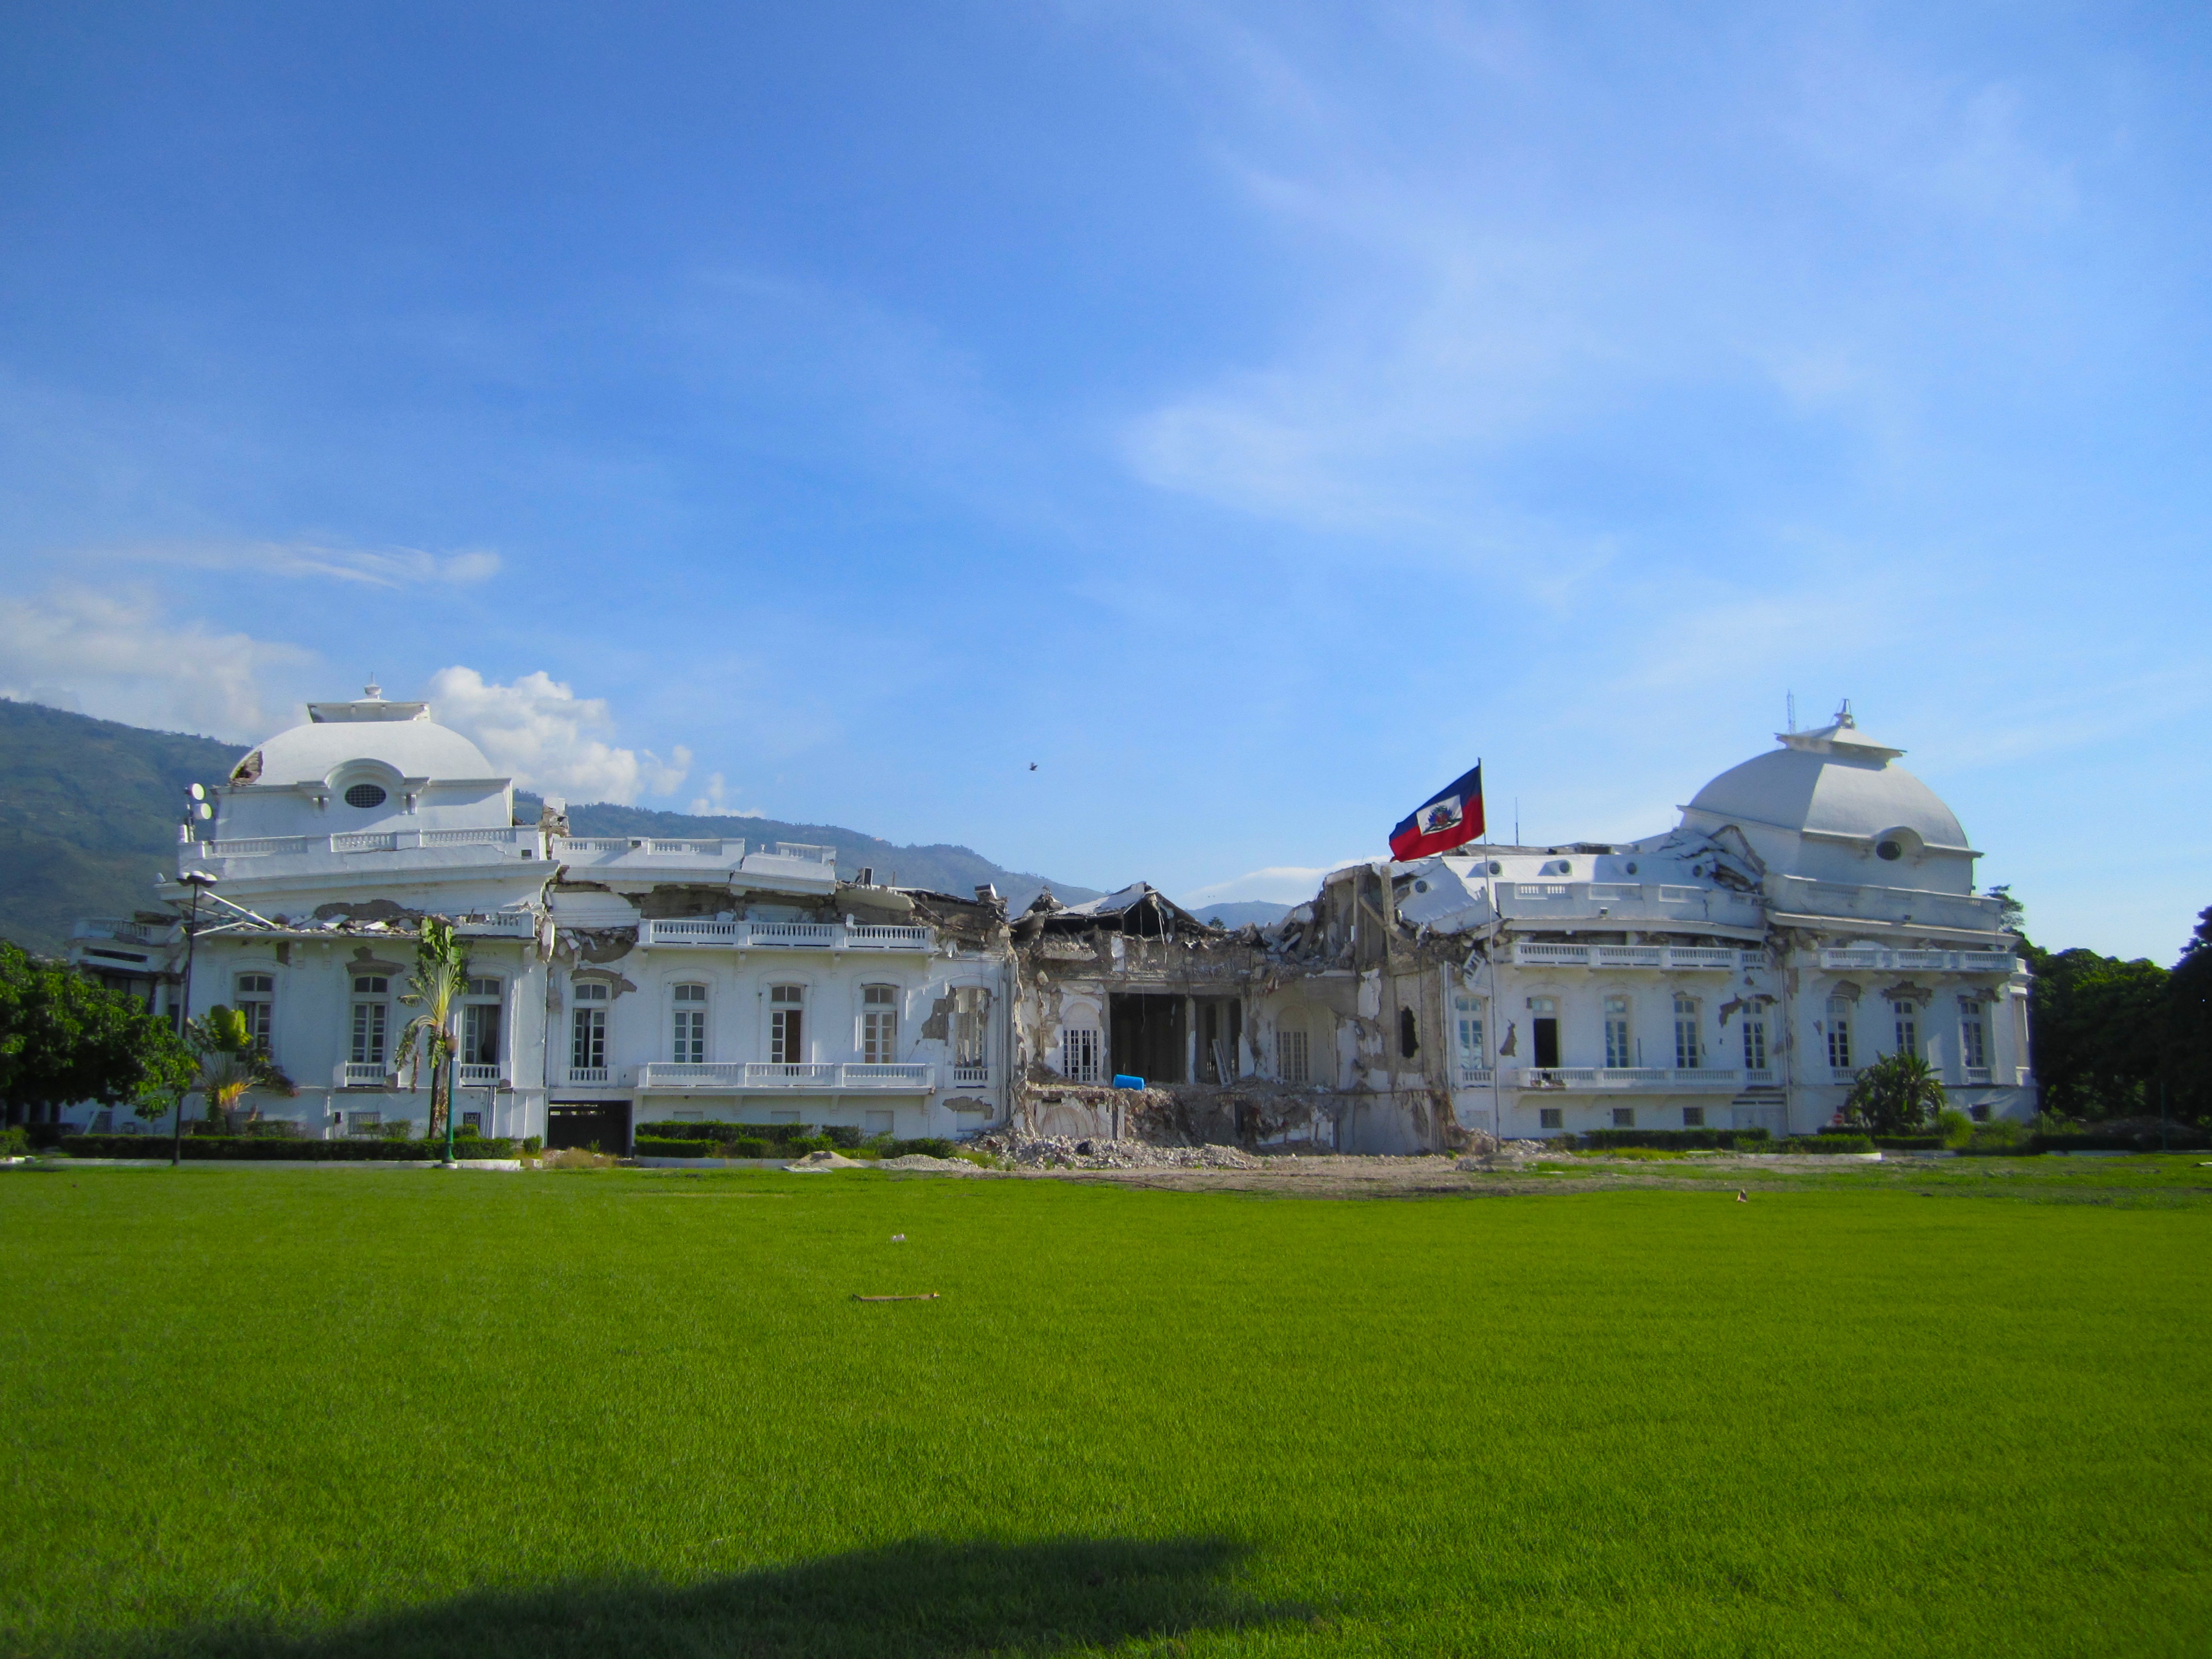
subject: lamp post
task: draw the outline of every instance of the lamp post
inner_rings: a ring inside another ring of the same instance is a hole
[[[216,884],[216,876],[204,871],[190,871],[181,873],[178,879],[192,889],[191,908],[185,926],[187,951],[183,975],[179,1030],[179,1037],[185,1036],[188,1027],[191,992],[199,904],[203,891]],[[179,1167],[181,1160],[181,1109],[185,1094],[189,1092],[189,1085],[178,1091],[173,1109],[172,1167]]]

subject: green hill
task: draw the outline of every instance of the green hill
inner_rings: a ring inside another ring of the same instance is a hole
[[[150,731],[37,705],[0,699],[0,935],[35,951],[58,951],[77,918],[125,914],[151,904],[154,874],[174,867],[177,828],[188,785],[221,781],[242,752],[237,744],[197,736]],[[898,846],[847,828],[744,817],[706,817],[593,803],[569,807],[570,827],[575,835],[742,838],[756,844],[781,840],[836,846],[841,875],[872,866],[878,879],[965,895],[981,883],[994,883],[1018,909],[1046,884],[1042,877],[1005,870],[963,846]],[[1094,896],[1096,890],[1053,882],[1054,891],[1072,901]]]

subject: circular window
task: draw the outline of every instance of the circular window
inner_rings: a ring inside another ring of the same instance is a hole
[[[1892,839],[1886,839],[1880,842],[1875,848],[1876,856],[1887,861],[1895,861],[1902,857],[1904,849],[1898,841]]]
[[[344,793],[343,799],[348,805],[358,809],[371,809],[383,805],[387,799],[386,793],[381,787],[369,783],[361,783],[350,787]]]
[[[1501,861],[1492,860],[1489,865],[1489,872],[1493,876],[1504,874],[1504,866]]]
[[[1417,879],[1413,884],[1414,892],[1425,894],[1429,890],[1429,885],[1425,880]]]

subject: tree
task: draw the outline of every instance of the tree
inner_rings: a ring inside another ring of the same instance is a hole
[[[134,1000],[92,982],[59,962],[34,957],[12,944],[0,939],[0,1095],[9,1123],[57,1113],[62,1107],[88,1102],[106,1106],[131,1103],[145,1116],[156,1114],[193,1075],[191,1055],[173,1031]]]
[[[251,1090],[264,1090],[289,1097],[297,1094],[296,1087],[252,1037],[243,1012],[217,1004],[200,1020],[187,1022],[187,1042],[198,1060],[198,1073],[192,1085],[204,1095],[206,1121],[210,1127],[228,1127],[240,1099]]]
[[[1873,1133],[1905,1134],[1919,1128],[1947,1105],[1948,1100],[1936,1072],[1922,1054],[1902,1050],[1883,1057],[1857,1073],[1844,1107],[1846,1121]]]
[[[431,1067],[431,1115],[428,1135],[434,1140],[444,1135],[449,1111],[453,1060],[459,1044],[453,1024],[467,984],[468,957],[451,923],[437,917],[424,917],[419,926],[416,964],[401,1001],[423,1009],[404,1027],[397,1058],[404,1065],[420,1045]]]
[[[2212,1118],[2212,906],[2200,914],[2192,938],[2185,944],[2180,958],[2168,977],[2161,1073],[2174,1115],[2199,1122]]]
[[[2035,978],[2031,995],[2030,1029],[2033,1066],[2045,1109],[2062,1117],[2093,1120],[2132,1117],[2156,1112],[2155,1082],[2168,1035],[2170,995],[2167,970],[2147,960],[2123,961],[2081,947],[2051,954],[2024,942],[2024,951]]]

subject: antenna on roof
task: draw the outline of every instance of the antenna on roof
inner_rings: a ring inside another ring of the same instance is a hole
[[[1856,728],[1856,724],[1849,698],[1845,697],[1841,702],[1835,720],[1835,724],[1843,727]]]
[[[1795,694],[1793,690],[1787,694],[1786,702],[1787,731],[1793,734],[1797,731]]]

